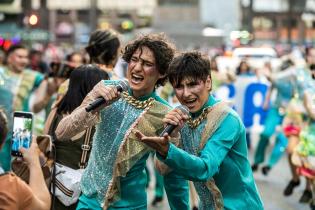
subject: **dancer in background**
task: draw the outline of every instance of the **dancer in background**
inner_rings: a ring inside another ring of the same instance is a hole
[[[38,112],[44,108],[47,105],[48,101],[41,101],[41,99],[36,100],[38,101],[36,102],[42,104],[35,109],[34,110],[35,105],[30,107],[29,105],[30,99],[31,94],[35,92],[35,90],[44,88],[42,81],[45,81],[43,75],[39,73],[26,68],[27,64],[29,63],[28,54],[28,50],[25,46],[21,45],[12,45],[6,53],[6,61],[5,66],[0,66],[0,105],[4,110],[9,117],[8,119],[9,121],[9,132],[6,140],[0,153],[0,164],[5,171],[11,170],[10,169],[11,158],[10,149],[12,134],[12,122],[13,120],[11,116],[14,111],[29,111]],[[46,95],[51,96],[50,92],[46,92]],[[52,86],[55,84],[51,84]]]
[[[254,161],[252,168],[254,172],[258,170],[260,164],[264,163],[266,149],[269,144],[270,139],[272,135],[276,133],[276,141],[275,146],[268,162],[262,169],[263,174],[267,175],[274,165],[277,163],[284,153],[286,149],[288,144],[288,140],[283,131],[284,130],[276,131],[276,127],[282,125],[285,113],[289,103],[295,96],[295,93],[299,97],[303,97],[303,81],[299,78],[303,78],[303,70],[301,71],[294,66],[291,67],[282,72],[269,76],[269,78],[271,85],[266,95],[264,103],[264,109],[269,109],[264,123],[264,131],[260,134],[260,138],[255,152]],[[274,101],[271,101],[271,95],[274,90],[277,94]]]

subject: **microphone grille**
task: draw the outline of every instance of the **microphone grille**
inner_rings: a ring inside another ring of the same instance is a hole
[[[129,85],[128,81],[124,80],[119,81],[119,84],[118,84],[122,89],[122,91],[127,91],[129,87]]]
[[[178,109],[182,111],[184,113],[188,115],[189,115],[189,110],[187,106],[183,105],[180,105],[175,108]]]

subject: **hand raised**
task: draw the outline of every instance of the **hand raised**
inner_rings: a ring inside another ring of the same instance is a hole
[[[155,150],[159,153],[164,157],[166,157],[169,149],[169,140],[170,138],[168,134],[166,134],[162,137],[154,136],[152,137],[148,137],[146,136],[138,130],[135,130],[134,132],[139,141],[144,143],[150,147]]]
[[[105,98],[104,99],[108,102],[112,102],[120,98],[120,93],[115,86],[111,85],[105,85],[103,81],[100,81],[92,90],[94,98],[95,99],[99,97]]]
[[[101,102],[100,106],[99,106],[93,111],[98,111],[112,103],[120,98],[120,93],[117,89],[117,87],[110,85],[105,85],[103,81],[100,81],[92,90],[88,95],[87,97],[91,100],[93,101],[103,99],[106,101]]]

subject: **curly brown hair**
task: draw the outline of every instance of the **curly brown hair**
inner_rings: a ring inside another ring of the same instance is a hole
[[[164,85],[167,78],[169,66],[174,56],[175,52],[175,45],[169,41],[165,35],[166,34],[160,33],[158,34],[150,34],[141,36],[131,42],[127,44],[122,52],[123,53],[122,57],[128,64],[130,61],[132,56],[135,52],[138,49],[144,47],[148,47],[154,54],[157,69],[160,74],[165,76],[157,81],[156,86],[157,87],[161,85]]]
[[[5,140],[8,132],[8,123],[6,115],[3,109],[0,108],[0,149],[1,147],[1,146]]]

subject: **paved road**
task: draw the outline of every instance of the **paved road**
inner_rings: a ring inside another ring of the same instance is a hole
[[[256,182],[265,206],[265,210],[308,210],[310,209],[307,204],[300,204],[298,201],[303,192],[305,184],[305,180],[301,180],[302,182],[299,187],[295,189],[294,194],[288,197],[284,197],[282,193],[286,185],[290,179],[290,175],[286,157],[284,156],[276,166],[270,172],[267,176],[262,175],[261,170],[257,171],[254,175]],[[169,210],[169,207],[165,198],[163,202],[159,207],[155,207],[149,206],[148,209],[151,210]],[[153,198],[153,187],[148,188],[148,203],[150,204]],[[250,160],[252,160],[252,151],[250,151]]]

